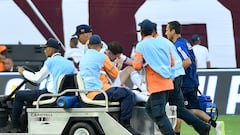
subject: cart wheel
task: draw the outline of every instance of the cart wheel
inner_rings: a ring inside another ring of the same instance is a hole
[[[83,122],[79,122],[75,124],[71,127],[71,128],[69,132],[69,135],[95,135],[95,132],[93,128],[90,124]]]

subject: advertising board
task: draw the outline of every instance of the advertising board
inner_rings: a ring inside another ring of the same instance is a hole
[[[199,90],[203,93],[209,96],[211,96],[212,100],[217,104],[217,107],[219,111],[219,114],[240,114],[240,69],[200,69],[202,70],[198,70],[200,86],[199,84]],[[22,76],[19,73],[15,72],[2,72],[4,73],[0,73],[0,94],[3,94],[7,95],[8,94],[18,86],[23,80]],[[45,81],[38,86],[34,86],[28,83],[22,86],[20,90],[31,89],[42,89],[45,85]]]

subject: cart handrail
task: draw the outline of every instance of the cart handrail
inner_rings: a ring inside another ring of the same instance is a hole
[[[61,96],[69,92],[75,92],[84,103],[91,104],[95,105],[104,106],[108,109],[109,105],[112,106],[120,105],[120,103],[118,102],[110,102],[107,95],[105,91],[101,90],[94,90],[103,93],[105,99],[103,100],[93,100],[87,97],[85,89],[84,84],[82,77],[78,74],[73,74],[74,80],[75,85],[76,83],[77,88],[70,89],[70,88],[63,91],[57,94],[47,93],[40,95],[37,100],[33,102],[33,105],[36,105],[36,108],[39,108],[39,105],[44,104],[50,104],[56,101],[57,99],[57,97]],[[44,97],[52,97],[52,98],[44,100],[40,100]],[[62,79],[60,80],[63,80],[63,76]],[[60,87],[60,82],[59,85]]]
[[[82,77],[81,78],[80,74],[76,74],[75,77],[76,81],[75,79],[78,88],[84,92],[81,92],[80,91],[80,96],[82,100],[86,103],[91,104],[103,106],[106,106],[107,109],[109,105],[112,106],[120,105],[120,103],[118,102],[112,102],[108,100],[108,97],[105,91],[103,90],[94,90],[102,93],[103,93],[105,98],[105,102],[104,100],[95,100],[89,99],[86,95],[86,93],[84,93],[85,87],[84,88],[84,83]]]
[[[49,102],[50,100],[49,104],[55,102],[56,101],[57,97],[64,95],[65,93],[72,92],[82,92],[78,89],[67,89],[63,91],[62,92],[57,94],[47,93],[43,94],[38,97],[37,101],[35,101],[34,100],[33,105],[36,105],[37,110],[38,109],[41,101],[47,101],[45,100],[41,100],[42,98],[47,97],[53,97],[51,99],[47,99]],[[55,100],[53,100],[54,98]]]
[[[84,90],[76,89],[67,89],[62,92],[58,94],[53,94],[49,93],[43,94],[38,97],[37,101],[36,101],[32,104],[36,105],[37,110],[38,109],[41,101],[45,101],[46,100],[41,100],[42,98],[47,97],[53,97],[50,99],[46,99],[50,101],[49,104],[55,102],[57,98],[55,98],[63,95],[69,92],[79,92],[79,94],[81,98],[84,103],[97,105],[104,106],[105,106],[107,110],[110,104],[111,105],[119,105],[119,102],[110,102],[108,101],[108,97],[105,91],[101,90],[99,91],[104,94],[105,100],[92,100],[88,98],[84,92]]]

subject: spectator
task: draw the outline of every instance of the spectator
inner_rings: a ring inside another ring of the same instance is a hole
[[[201,45],[201,37],[199,35],[195,34],[193,35],[192,36],[193,50],[197,60],[196,62],[197,66],[197,68],[211,68],[209,53],[208,49],[205,46]]]
[[[211,119],[212,118],[199,108],[200,107],[197,95],[198,87],[199,84],[197,71],[196,70],[196,59],[192,48],[189,42],[181,36],[181,24],[177,21],[172,21],[167,24],[166,31],[166,35],[169,40],[172,41],[177,49],[178,53],[182,60],[183,65],[186,74],[183,76],[183,80],[182,87],[181,87],[185,100],[185,104],[188,109],[194,114],[204,121],[207,122],[215,128],[216,128],[217,134],[220,135],[221,133],[220,124],[219,122],[217,126],[215,121]]]
[[[70,40],[70,48],[67,50],[66,51],[64,55],[64,57],[72,61],[73,61],[74,64],[78,71],[78,65],[80,61],[80,58],[84,55],[82,50],[79,48],[78,48],[77,44],[78,46],[78,38],[76,37],[72,37]]]
[[[92,29],[89,25],[85,24],[80,24],[82,25],[78,25],[76,28],[76,32],[72,35],[75,36],[77,36],[80,43],[82,43],[78,46],[82,51],[83,49],[83,54],[85,53],[88,48],[87,47],[89,40],[92,35]],[[106,43],[103,40],[102,42],[103,46],[100,52],[104,52],[107,47]]]
[[[56,39],[50,38],[45,45],[41,47],[45,47],[45,51],[44,51],[47,58],[41,70],[35,73],[30,72],[21,67],[18,68],[18,72],[24,76],[27,79],[35,83],[39,83],[45,79],[47,79],[46,87],[42,90],[33,90],[17,91],[15,95],[13,106],[12,115],[12,125],[10,131],[11,132],[22,132],[20,128],[20,115],[21,115],[24,103],[27,102],[28,105],[31,105],[33,101],[37,100],[37,99],[41,94],[48,93],[52,93],[56,94],[57,92],[57,84],[59,76],[65,74],[75,73],[76,71],[74,66],[72,62],[62,57],[60,53],[59,52],[60,48],[60,44]]]
[[[139,23],[142,40],[136,46],[136,52],[134,57],[133,66],[135,70],[141,70],[144,64],[142,63],[146,63],[146,66],[144,66],[146,72],[146,76],[147,88],[150,95],[147,101],[146,106],[146,111],[152,120],[156,123],[162,134],[167,135],[175,135],[174,131],[165,111],[165,108],[168,97],[169,92],[173,90],[174,86],[173,87],[173,82],[171,78],[172,74],[171,72],[171,68],[174,64],[174,60],[172,58],[170,54],[170,50],[169,46],[160,45],[158,41],[152,36],[154,25],[150,20],[146,19]]]
[[[101,68],[104,68],[111,76],[116,78],[118,74],[118,69],[112,65],[111,61],[110,60],[105,54],[100,52],[100,51],[102,47],[101,39],[99,35],[92,35],[90,38],[88,46],[89,48],[86,53],[81,59],[81,61],[79,65],[80,70],[79,74],[84,78],[85,89],[88,97],[95,100],[100,100],[104,99],[104,95],[98,91],[102,89],[102,84],[100,78],[100,74]],[[119,120],[121,125],[127,129],[130,132],[135,135],[139,134],[132,128],[130,124],[130,120],[132,116],[132,111],[135,104],[135,95],[129,90],[123,87],[112,87],[110,88],[105,90],[109,100],[112,101],[119,101],[120,103],[120,115]]]
[[[6,72],[13,71],[13,63],[12,59],[8,58],[7,55],[7,47],[5,45],[1,45],[0,48],[0,72]]]

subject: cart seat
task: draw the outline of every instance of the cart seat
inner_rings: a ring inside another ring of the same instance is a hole
[[[36,106],[38,101],[38,105],[51,105],[56,103],[58,96],[59,92],[60,93],[67,89],[76,89],[75,81],[74,80],[74,76],[76,76],[76,74],[63,74],[65,75],[61,75],[58,80],[57,87],[58,92],[57,96],[56,94],[52,94],[46,93],[47,94],[43,94],[38,98],[42,98],[42,96],[46,96],[51,98],[46,99],[42,99],[40,100],[34,101],[32,105]],[[65,93],[65,95],[75,95],[75,92],[67,92],[69,93]]]
[[[85,91],[84,83],[82,77],[81,78],[80,74],[77,74],[75,77],[75,82],[76,80],[77,87],[80,91],[79,96],[80,94],[81,99],[84,103],[93,105],[106,106],[106,107],[111,106],[117,106],[121,104],[118,102],[114,102],[108,101],[108,97],[105,91],[101,90],[97,90],[103,93],[105,97],[105,100],[93,100],[87,97],[87,94],[86,96],[84,89]]]

